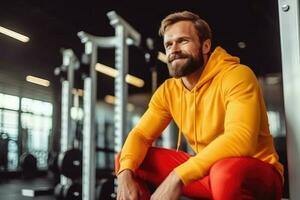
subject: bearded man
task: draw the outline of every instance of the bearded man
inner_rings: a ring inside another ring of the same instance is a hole
[[[187,11],[172,13],[162,20],[160,30],[168,60],[168,67],[171,78],[166,80],[156,91],[152,97],[148,108],[136,126],[129,134],[123,147],[116,160],[116,172],[118,181],[117,200],[138,200],[142,199],[161,200],[176,200],[182,195],[199,199],[230,200],[277,200],[281,199],[283,180],[283,166],[279,163],[278,158],[269,129],[265,105],[257,79],[249,67],[241,64],[239,58],[232,56],[219,46],[211,52],[211,30],[208,24],[197,15]],[[166,149],[152,146],[153,141],[157,139],[173,118],[179,128],[177,150]],[[194,152],[193,156],[178,150],[180,145],[182,134]],[[147,186],[150,182],[156,189],[151,195]]]

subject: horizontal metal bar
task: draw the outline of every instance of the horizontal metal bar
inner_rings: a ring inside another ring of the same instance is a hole
[[[125,29],[128,37],[132,38],[134,45],[139,46],[141,42],[141,36],[139,32],[137,31],[130,25],[121,17],[114,11],[111,11],[107,13],[107,15],[110,21],[110,24],[114,27],[115,27],[119,25],[123,26]]]
[[[115,36],[105,37],[95,36],[82,31],[77,33],[78,36],[81,40],[82,43],[85,43],[89,41],[93,43],[97,46],[103,48],[114,48],[116,44],[116,40]]]

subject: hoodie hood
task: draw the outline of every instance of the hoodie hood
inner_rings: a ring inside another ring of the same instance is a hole
[[[240,64],[240,59],[237,57],[232,56],[226,52],[223,48],[219,47],[218,46],[210,56],[206,65],[196,86],[197,90],[199,88],[208,81],[213,78],[221,71],[230,69],[237,64]]]
[[[239,64],[240,64],[240,59],[237,57],[232,56],[226,52],[223,48],[219,47],[216,47],[216,48],[209,57],[209,58],[205,66],[197,83],[194,88],[190,91],[184,87],[183,83],[181,79],[176,79],[176,80],[180,85],[181,89],[180,96],[180,117],[179,130],[177,146],[177,151],[179,148],[181,143],[182,129],[183,124],[182,121],[183,115],[182,117],[183,109],[183,95],[184,91],[188,92],[193,93],[194,109],[194,116],[192,117],[194,122],[194,140],[198,142],[197,135],[197,125],[196,120],[197,112],[196,114],[197,100],[196,95],[198,95],[202,96],[205,91],[209,86],[209,84],[205,84],[209,82],[213,79],[213,78],[221,72],[224,72],[230,70]],[[198,151],[198,147],[196,145],[196,151]]]
[[[237,57],[232,56],[226,52],[227,51],[218,46],[212,53],[209,57],[207,62],[196,85],[191,91],[196,90],[200,88],[207,82],[214,78],[220,71],[229,70],[231,69],[238,64],[240,64],[240,59]],[[180,82],[183,86],[181,79],[176,80]]]

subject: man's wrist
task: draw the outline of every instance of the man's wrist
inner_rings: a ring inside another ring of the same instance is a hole
[[[183,186],[183,183],[179,176],[177,175],[175,171],[172,171],[171,174],[172,180],[176,185]]]
[[[134,172],[130,169],[125,169],[120,172],[119,173],[117,176],[117,177],[122,176],[129,176],[134,177]]]

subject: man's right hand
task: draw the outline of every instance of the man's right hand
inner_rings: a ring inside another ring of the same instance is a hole
[[[139,200],[140,195],[141,196],[139,193],[139,187],[136,181],[135,182],[134,174],[132,171],[127,169],[127,170],[122,171],[117,177],[118,182],[117,195],[117,200]]]

